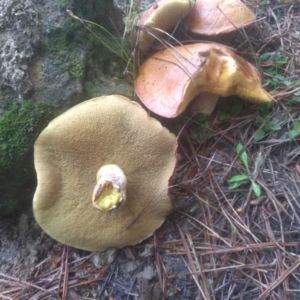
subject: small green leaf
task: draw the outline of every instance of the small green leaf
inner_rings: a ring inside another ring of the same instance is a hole
[[[206,123],[202,124],[200,124],[195,128],[192,129],[190,136],[191,139],[193,144],[198,144],[210,135],[210,131],[206,125]]]
[[[251,180],[251,183],[252,189],[257,197],[260,197],[261,193],[261,187],[253,180]]]
[[[277,61],[276,62],[277,66],[282,66],[286,64],[288,62],[289,58],[287,57],[279,57]]]
[[[259,56],[259,60],[262,62],[266,62],[270,58],[271,54],[270,52],[265,52],[267,53],[263,53],[263,54]]]
[[[226,120],[230,118],[230,115],[228,113],[221,111],[223,112],[220,112],[219,116],[219,120],[222,121]]]
[[[292,129],[289,133],[289,136],[291,139],[297,137],[300,133],[300,122],[294,122],[293,125],[293,131]]]
[[[266,69],[265,72],[267,75],[271,75],[272,76],[276,75],[276,70],[272,68],[270,69]]]
[[[300,39],[300,31],[297,31],[293,33],[292,36],[297,39]]]
[[[202,122],[207,120],[208,118],[208,116],[206,114],[200,113],[196,115],[195,115],[194,119],[199,122]]]
[[[270,121],[268,121],[265,125],[263,129],[266,130],[271,130],[276,131],[281,129],[281,126],[278,124],[274,123]]]
[[[234,105],[233,105],[231,109],[230,110],[231,114],[236,115],[240,113],[241,113],[241,112],[243,108],[243,104],[242,103],[238,103]]]
[[[273,79],[274,81],[278,83],[283,81],[284,80],[285,80],[284,76],[283,76],[280,74],[276,74],[274,78]]]
[[[268,103],[264,103],[260,105],[259,104],[259,108],[260,116],[265,119],[269,116],[270,112],[270,104]]]
[[[255,141],[259,140],[264,137],[265,133],[265,130],[261,129],[255,134],[254,139]]]
[[[298,132],[300,133],[300,122],[294,122],[293,125],[293,129]]]
[[[272,123],[269,121],[268,121],[263,128],[265,129],[263,130],[270,130],[272,127]]]
[[[274,131],[276,131],[281,129],[281,126],[278,124],[274,124],[276,123],[271,122],[271,128],[270,129]]]
[[[238,187],[244,183],[246,181],[240,181],[238,182],[234,182],[229,185],[228,189],[234,189]]]
[[[299,132],[295,130],[291,130],[289,133],[289,138],[293,139],[293,138],[297,137],[300,133],[300,132]]]
[[[241,151],[243,149],[243,145],[239,142],[237,146],[236,147],[236,152],[238,153],[241,160],[245,166],[249,174],[249,168],[248,161],[247,152],[245,150]]]
[[[229,181],[230,183],[243,181],[248,180],[250,179],[249,175],[241,174],[233,176],[230,180],[229,178]]]

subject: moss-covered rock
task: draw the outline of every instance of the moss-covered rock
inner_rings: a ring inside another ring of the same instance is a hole
[[[6,108],[6,112],[0,117],[0,198],[0,215],[13,212],[15,209],[23,207],[30,202],[33,190],[32,186],[35,182],[35,176],[32,155],[32,150],[33,144],[38,134],[56,114],[55,109],[48,105],[42,103],[34,104],[30,101],[25,101],[21,103],[17,102],[13,102]]]
[[[62,112],[75,104],[92,96],[97,96],[111,93],[127,95],[131,94],[129,85],[123,90],[120,79],[113,80],[109,78],[121,78],[125,63],[123,57],[115,53],[122,53],[121,42],[123,26],[121,13],[113,7],[113,0],[50,0],[33,0],[29,1],[9,0],[4,0],[1,9],[2,18],[0,22],[0,44],[4,45],[0,51],[0,215],[12,212],[30,202],[35,189],[36,179],[33,161],[33,144],[38,134],[56,114],[57,110]],[[77,17],[97,23],[100,27],[89,25],[95,34],[94,36],[78,19],[71,17],[67,10],[72,12]],[[116,51],[110,51],[109,46]]]
[[[5,170],[20,159],[28,150],[32,145],[35,138],[35,134],[39,125],[41,126],[46,118],[50,119],[50,115],[53,115],[49,106],[43,103],[39,103],[35,105],[29,101],[21,102],[13,102],[2,116],[0,119],[0,170]]]

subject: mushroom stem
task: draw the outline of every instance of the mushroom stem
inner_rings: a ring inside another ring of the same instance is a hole
[[[111,164],[112,165],[105,165],[100,168],[97,173],[97,183],[94,189],[92,199],[93,206],[98,209],[104,211],[112,210],[118,206],[126,200],[126,192],[127,180],[125,174],[119,166]]]
[[[217,103],[219,99],[219,96],[217,95],[206,92],[204,92],[199,95],[195,97],[189,106],[189,111],[194,114],[202,113],[206,115],[211,115],[216,106]]]

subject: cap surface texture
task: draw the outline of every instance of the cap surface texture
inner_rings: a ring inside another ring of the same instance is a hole
[[[190,12],[194,5],[194,0],[161,0],[152,5],[150,8],[143,13],[138,21],[137,25],[139,30],[137,35],[139,48],[141,52],[145,54],[148,50],[154,41],[159,38],[163,35],[163,31],[167,31],[173,27],[177,24]]]
[[[50,236],[63,243],[79,248],[94,251],[102,251],[111,247],[119,248],[138,243],[151,235],[163,222],[172,209],[172,205],[168,192],[168,185],[176,164],[176,138],[156,120],[147,116],[146,112],[136,103],[122,96],[113,95],[96,98],[81,103],[73,107],[52,121],[39,136],[35,144],[35,167],[37,172],[38,184],[34,197],[33,204],[34,215],[38,223]],[[124,204],[109,212],[101,211],[92,206],[92,196],[96,181],[96,175],[99,168],[107,164],[116,164],[122,169],[127,178],[127,200]]]
[[[183,22],[185,29],[194,33],[209,36],[213,36],[221,34],[225,34],[236,30],[241,28],[255,21],[256,17],[254,13],[243,3],[239,0],[197,0],[195,5],[193,9],[185,19]]]

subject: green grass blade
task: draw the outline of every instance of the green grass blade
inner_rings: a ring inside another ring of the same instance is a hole
[[[239,155],[240,160],[241,160],[246,168],[247,172],[250,173],[248,162],[247,152],[245,150],[241,150],[245,147],[239,142],[236,147],[236,151]]]
[[[260,197],[261,195],[261,187],[253,180],[251,180],[251,185],[252,189],[257,197]]]

